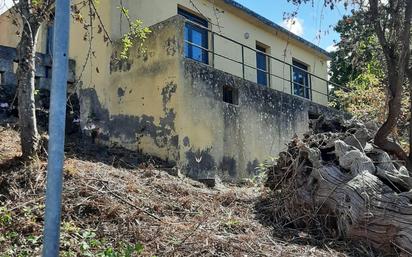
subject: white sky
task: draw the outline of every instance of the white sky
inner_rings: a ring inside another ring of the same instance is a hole
[[[304,25],[303,27],[304,22],[303,19],[297,18],[296,17],[289,19],[285,20],[282,22],[282,26],[298,36],[302,36],[304,33]]]
[[[0,14],[4,13],[6,11],[12,6],[13,2],[12,0],[0,0]]]

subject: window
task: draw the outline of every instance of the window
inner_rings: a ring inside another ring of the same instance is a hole
[[[189,12],[182,9],[178,8],[178,13],[196,24],[188,23],[188,21],[185,25],[184,32],[184,38],[185,42],[184,49],[185,57],[204,63],[208,64],[208,31],[201,27],[208,27],[208,21],[197,16]],[[199,26],[195,25],[199,24]]]
[[[257,82],[259,85],[268,86],[268,75],[269,77],[268,70],[268,59],[267,55],[264,54],[268,52],[268,48],[263,46],[257,43],[256,47],[257,51],[256,54]]]
[[[306,98],[310,99],[311,97],[311,90],[310,79],[308,71],[308,66],[296,60],[293,60],[292,65],[293,63],[293,91],[294,95],[297,95]]]
[[[54,31],[54,27],[55,26],[52,25],[48,26],[47,30],[46,47],[46,54],[47,54],[51,55],[53,52],[53,39]]]
[[[1,72],[0,70],[0,85],[4,85],[5,84],[4,81],[4,72]]]
[[[45,78],[51,78],[52,74],[52,67],[46,67],[45,70]]]
[[[230,104],[238,105],[238,100],[239,96],[238,91],[237,89],[231,86],[227,85],[226,85],[224,86],[223,87],[223,101]]]

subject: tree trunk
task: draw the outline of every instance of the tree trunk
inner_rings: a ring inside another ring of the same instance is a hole
[[[380,1],[376,0],[369,0],[369,11],[372,18],[371,21],[374,25],[374,29],[385,56],[386,64],[389,95],[389,109],[387,119],[376,134],[374,141],[379,147],[403,160],[409,169],[412,170],[412,163],[406,153],[399,144],[388,138],[397,124],[398,119],[401,113],[402,92],[407,70],[407,66],[409,62],[410,52],[411,25],[412,15],[412,1],[390,1],[388,11],[390,18],[388,18],[389,27],[382,26],[382,21],[380,17]]]
[[[382,149],[392,154],[394,154],[399,158],[404,161],[408,169],[412,170],[412,164],[409,160],[408,156],[404,150],[397,143],[392,140],[387,139],[397,125],[399,117],[401,113],[402,101],[403,83],[405,75],[404,68],[397,70],[396,60],[388,60],[388,73],[389,95],[388,110],[388,114],[387,118],[385,122],[380,128],[376,134],[374,139],[374,143]]]
[[[408,256],[412,256],[412,178],[409,174],[407,169],[396,160],[392,160],[387,152],[377,148],[371,144],[374,132],[367,129],[365,125],[356,122],[352,123],[337,121],[334,124],[341,124],[337,132],[325,131],[315,131],[307,135],[303,140],[295,139],[290,143],[287,152],[281,153],[277,163],[269,173],[267,185],[275,192],[281,192],[273,200],[278,212],[274,216],[281,217],[288,215],[285,224],[293,224],[295,228],[304,228],[312,231],[313,227],[323,228],[323,232],[333,231],[333,236],[337,235],[350,239],[359,239],[372,245],[386,252],[393,252],[394,248]],[[281,199],[287,199],[284,203]]]
[[[409,87],[409,116],[410,114],[409,121],[409,161],[412,162],[412,67],[409,69],[408,67],[407,72]]]
[[[22,157],[25,159],[31,159],[37,155],[39,139],[39,134],[37,129],[35,99],[35,74],[36,52],[37,35],[40,25],[39,23],[29,23],[28,21],[24,23],[22,37],[17,49],[18,53],[17,85],[18,95],[18,107],[20,130],[22,153]]]

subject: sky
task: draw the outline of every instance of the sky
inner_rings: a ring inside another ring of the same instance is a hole
[[[11,0],[0,0],[0,14],[1,14],[6,11],[6,10],[12,6],[13,1]]]
[[[298,35],[320,47],[329,51],[334,49],[334,41],[339,41],[339,35],[333,31],[333,27],[342,16],[349,13],[342,5],[332,10],[323,6],[323,0],[313,0],[315,5],[309,4],[300,6],[298,10],[296,6],[290,3],[286,0],[236,0],[236,1],[261,15],[278,24],[283,26]],[[12,4],[12,0],[0,0],[0,14],[4,12]],[[295,20],[291,21],[284,20],[284,13],[286,12],[290,13],[295,11],[299,12],[298,13]],[[316,36],[320,34],[320,38]]]
[[[333,10],[328,7],[324,7],[323,4],[324,0],[314,0],[314,6],[310,3],[300,6],[299,9],[294,5],[285,0],[236,0],[236,1],[268,19],[284,27],[307,40],[324,49],[329,51],[334,49],[334,41],[339,42],[339,35],[332,29],[345,14],[349,14],[350,10],[345,10],[343,4],[339,5]],[[284,12],[290,13],[295,11],[298,13],[294,21],[290,21],[284,20]],[[316,36],[320,34],[320,38]]]

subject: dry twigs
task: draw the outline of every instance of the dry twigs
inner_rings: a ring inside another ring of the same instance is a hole
[[[117,168],[110,165],[114,157],[109,154],[95,153],[91,150],[79,151],[70,148],[66,159],[63,198],[63,226],[62,230],[64,237],[62,250],[75,252],[75,256],[83,256],[79,244],[69,244],[73,239],[76,243],[84,239],[83,233],[87,231],[95,232],[97,240],[117,248],[120,242],[140,243],[145,247],[141,256],[294,256],[346,256],[345,251],[340,252],[314,246],[293,243],[289,240],[281,240],[274,237],[272,227],[264,224],[256,216],[255,206],[261,192],[256,188],[241,188],[234,186],[222,186],[221,190],[213,190],[188,179],[177,178],[155,169],[150,165],[138,165],[133,169],[124,166]],[[30,256],[38,256],[40,252],[44,205],[44,186],[45,162],[41,161],[38,169],[30,173],[23,167],[2,164],[9,162],[18,152],[18,133],[8,128],[0,133],[0,149],[3,149],[0,158],[0,167],[12,167],[12,170],[0,170],[0,217],[3,213],[1,208],[13,218],[6,226],[0,225],[0,236],[17,233],[18,238],[40,239],[30,245],[24,244],[24,240],[17,241],[13,238],[0,241],[0,256],[4,249],[30,247]],[[129,152],[124,152],[123,158],[131,156]],[[108,160],[102,161],[102,156]],[[120,150],[115,152],[121,154]]]
[[[375,147],[371,142],[374,132],[363,124],[355,121],[327,120],[321,118],[313,123],[313,131],[305,136],[302,140],[295,138],[289,145],[287,152],[281,154],[277,163],[270,172],[267,184],[273,191],[276,206],[273,211],[275,219],[286,226],[308,231],[310,236],[320,238],[325,237],[353,239],[358,239],[379,249],[388,254],[396,252],[394,247],[405,254],[412,254],[412,199],[411,195],[412,179],[406,169],[401,162],[391,158],[387,153]]]

